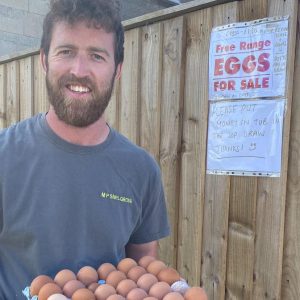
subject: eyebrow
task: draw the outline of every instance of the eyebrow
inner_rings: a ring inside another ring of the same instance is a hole
[[[110,56],[109,52],[105,49],[103,48],[94,47],[90,47],[87,49],[91,52],[93,52],[104,53],[107,57],[111,57]]]
[[[103,53],[108,57],[110,57],[110,55],[108,51],[104,48],[94,47],[93,46],[88,48],[88,51],[93,52]],[[65,44],[58,46],[54,49],[57,50],[64,48],[72,49],[76,49],[76,47],[74,45],[70,44]]]

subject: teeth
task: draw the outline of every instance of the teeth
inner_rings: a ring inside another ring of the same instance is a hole
[[[86,87],[74,85],[70,85],[70,90],[77,92],[83,93],[85,92],[89,92],[89,89]]]

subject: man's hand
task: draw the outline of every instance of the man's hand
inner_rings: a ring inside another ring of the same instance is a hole
[[[152,241],[152,242],[140,244],[133,244],[131,243],[127,244],[126,249],[126,256],[131,258],[137,261],[142,257],[148,255],[157,258],[158,241]]]

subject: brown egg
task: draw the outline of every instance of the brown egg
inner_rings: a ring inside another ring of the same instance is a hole
[[[96,297],[97,300],[104,300],[108,298],[108,296],[113,295],[117,293],[116,289],[112,286],[108,284],[102,284],[100,285],[99,285],[94,293]]]
[[[120,281],[116,289],[117,293],[125,297],[126,297],[129,292],[134,288],[137,288],[137,285],[133,280],[129,279],[125,279],[121,281]]]
[[[167,267],[163,261],[159,260],[157,260],[150,262],[150,263],[146,269],[148,272],[156,276],[157,276],[160,271],[165,268],[167,268]]]
[[[127,274],[130,269],[135,266],[137,266],[137,262],[134,260],[130,258],[125,258],[123,259],[118,263],[117,268],[118,270],[123,272],[123,273]]]
[[[74,292],[77,290],[85,287],[83,283],[81,281],[77,280],[73,280],[69,281],[64,285],[63,290],[64,295],[65,295],[69,298],[71,298]]]
[[[106,283],[111,285],[115,288],[116,288],[118,284],[121,280],[126,279],[126,275],[122,272],[117,270],[113,270],[115,271],[110,272],[107,277],[106,279]]]
[[[107,277],[110,272],[116,270],[116,268],[113,264],[109,263],[105,263],[101,264],[97,270],[99,278],[100,279],[106,280]]]
[[[46,275],[40,275],[33,279],[33,281],[31,283],[30,288],[30,292],[31,296],[35,296],[38,295],[39,291],[40,291],[41,287],[47,283],[54,282],[54,280],[50,277]]]
[[[154,258],[156,257],[150,256],[143,256],[138,262],[139,265],[146,269],[151,262],[157,259]]]
[[[96,270],[93,267],[89,266],[84,266],[78,271],[77,275],[77,279],[79,280],[86,286],[90,285],[91,283],[99,281],[98,280],[98,274]]]
[[[115,294],[110,296],[105,300],[124,300],[126,299],[122,296],[117,294]]]
[[[151,296],[155,297],[160,300],[162,300],[164,296],[172,291],[170,285],[165,282],[161,281],[156,283],[150,288],[149,292],[149,296]]]
[[[71,300],[95,300],[96,298],[93,292],[86,288],[84,288],[76,290],[72,296]]]
[[[117,294],[116,293],[116,291],[114,287],[108,284],[102,284],[96,289],[94,293],[96,297],[97,300],[105,300],[111,295]]]
[[[147,298],[147,294],[143,289],[139,288],[135,288],[131,290],[127,295],[126,299],[129,300],[143,300],[146,296]]]
[[[64,269],[60,271],[59,271],[54,278],[54,282],[60,286],[62,289],[66,282],[67,282],[71,280],[75,280],[76,278],[76,276],[74,272],[68,269]]]
[[[184,295],[184,299],[187,300],[208,300],[207,296],[203,288],[199,287],[192,287],[188,289],[187,290]]]
[[[128,279],[132,279],[133,281],[137,282],[137,280],[144,274],[148,272],[143,267],[139,266],[134,266],[136,267],[133,267],[128,271],[127,276]]]
[[[158,282],[158,279],[153,274],[147,273],[143,275],[138,279],[137,284],[138,287],[143,289],[144,290],[148,293],[148,292],[152,285]]]
[[[171,285],[175,282],[180,280],[180,276],[178,272],[174,268],[168,267],[167,268],[163,268],[158,274],[157,277],[159,281],[163,281]]]
[[[96,292],[94,291],[101,285],[96,282],[93,283],[91,283],[88,287],[88,289],[92,291],[92,292]]]
[[[163,300],[184,300],[184,298],[180,293],[176,292],[171,292],[164,296]]]
[[[52,282],[45,284],[40,290],[38,294],[38,299],[41,300],[47,300],[48,298],[49,297],[54,294],[58,294],[61,293],[62,295],[62,289],[55,283]]]
[[[116,289],[112,286],[108,284],[103,284],[99,285],[94,293],[96,297],[97,300],[105,300],[111,295],[113,295],[117,293]]]
[[[65,296],[61,294],[54,294],[50,296],[50,298],[49,296],[47,300],[67,300],[69,299]]]
[[[143,299],[144,300],[159,300],[157,298],[150,296]]]

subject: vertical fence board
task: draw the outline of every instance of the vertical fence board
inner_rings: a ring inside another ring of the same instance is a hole
[[[47,111],[49,106],[47,98],[47,94],[44,71],[41,65],[39,55],[35,55],[33,58],[34,69],[33,90],[33,99],[34,103],[33,104],[34,114]]]
[[[160,244],[160,250],[163,254],[162,258],[169,264],[173,264],[176,259],[177,251],[177,223],[178,211],[179,189],[179,168],[181,136],[181,118],[183,94],[183,81],[184,59],[185,55],[184,51],[185,45],[185,25],[183,16],[164,22],[163,62],[162,87],[161,118],[160,162],[162,171],[165,190],[172,234],[168,239],[163,240]]]
[[[20,120],[22,120],[30,117],[33,113],[33,58],[31,57],[26,57],[28,58],[21,59],[20,62]]]
[[[206,175],[205,192],[205,201],[204,214],[202,260],[203,265],[201,275],[204,287],[207,291],[209,299],[224,299],[225,295],[226,264],[228,229],[229,200],[230,192],[230,177],[226,176]],[[236,22],[238,17],[238,4],[235,2],[213,7],[213,26],[217,26],[229,23]]]
[[[160,106],[162,101],[161,96],[162,58],[163,27],[161,23],[157,23],[142,28],[142,52],[141,75],[142,80],[141,83],[141,134],[140,138],[141,146],[148,150],[156,159],[158,162],[159,158],[160,132]]]
[[[253,278],[255,239],[256,204],[256,196],[257,180],[254,178],[249,178],[237,177],[231,179],[231,191],[230,200],[229,221],[228,246],[226,284],[227,299],[252,299],[253,282]]]
[[[194,285],[200,285],[201,267],[202,232],[204,197],[205,173],[206,132],[206,128],[208,112],[208,92],[201,83],[207,81],[208,67],[209,38],[212,25],[212,21],[211,10],[203,10],[187,15],[187,52],[185,80],[185,88],[184,103],[182,153],[180,190],[180,201],[178,221],[178,260],[177,267],[181,275],[188,280],[189,284]]]
[[[264,298],[273,299],[280,299],[281,293],[281,285],[283,246],[284,223],[287,174],[290,121],[291,107],[294,65],[296,28],[297,1],[289,0],[284,1],[268,1],[268,16],[283,16],[289,14],[290,16],[288,48],[288,56],[286,86],[286,96],[287,102],[283,133],[282,162],[281,176],[277,179],[270,178],[258,179],[258,186],[257,213],[257,235],[255,251],[255,258],[256,260],[254,274],[256,279],[254,287],[254,299],[260,299]]]
[[[226,299],[244,299],[242,300],[252,299],[253,287],[253,273],[255,257],[255,239],[256,217],[257,177],[237,177],[233,176],[231,179],[231,188],[229,218],[228,245],[226,281]],[[267,0],[249,0],[239,2],[239,20],[240,22],[267,17]]]
[[[106,119],[108,123],[112,128],[119,129],[119,121],[118,114],[119,102],[119,98],[120,82],[118,78],[117,80],[115,80],[113,91],[110,101],[107,108],[105,112]]]
[[[162,69],[162,54],[163,32],[163,27],[162,22],[142,27],[142,45],[141,82],[141,122],[140,145],[149,151],[157,161],[159,161],[160,145],[160,106],[162,101],[161,96],[162,91],[161,87]],[[171,237],[167,238],[169,241],[165,241],[165,245],[167,243],[173,244],[172,237],[174,237],[174,233],[173,231]],[[162,245],[159,250],[159,257],[165,259],[162,249],[161,251]],[[168,263],[169,264],[174,266],[176,261],[170,257]]]
[[[4,64],[2,65],[0,65],[0,129],[5,128],[6,126],[6,65]]]
[[[10,124],[18,123],[19,119],[20,104],[19,101],[19,63],[16,59],[16,61],[9,62],[7,65],[7,80],[6,111],[7,123]]]
[[[119,123],[121,132],[126,135],[129,139],[135,143],[139,143],[139,116],[140,78],[140,64],[139,64],[141,52],[140,41],[140,28],[136,28],[125,32],[125,42],[124,46],[125,50],[124,58],[123,73],[121,78],[121,82],[120,109],[120,118]]]
[[[267,16],[268,0],[247,0],[245,1],[240,1],[239,4],[239,21],[243,22],[244,21],[248,21],[257,19],[262,18]]]
[[[288,299],[293,300],[300,299],[300,230],[300,204],[299,200],[300,190],[300,121],[299,117],[300,113],[300,87],[299,83],[300,75],[300,33],[298,29],[297,40],[296,53],[293,95],[291,123],[290,137],[289,160],[288,171],[286,209],[284,244],[283,266],[282,283],[282,290],[281,299]],[[298,14],[298,27],[300,24],[300,14]]]

